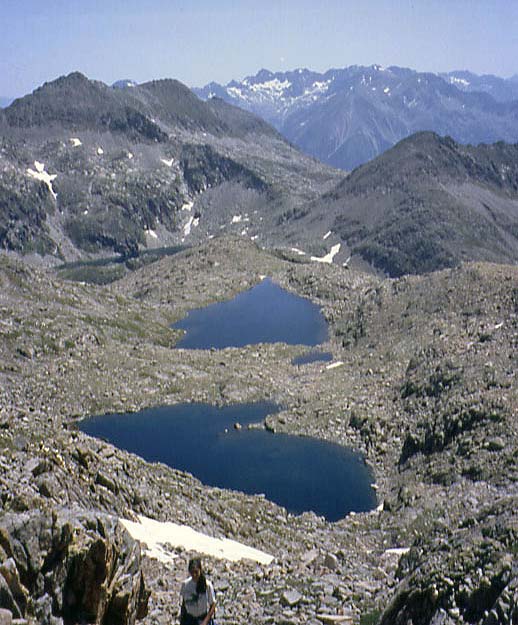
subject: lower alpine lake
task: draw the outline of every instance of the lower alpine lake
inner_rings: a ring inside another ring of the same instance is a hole
[[[118,447],[137,454],[150,462],[162,462],[173,468],[191,473],[206,485],[241,491],[250,494],[263,494],[295,515],[310,510],[330,521],[337,521],[351,512],[361,512],[375,508],[376,502],[372,474],[361,455],[339,445],[311,438],[269,432],[263,429],[247,428],[248,424],[262,422],[267,415],[278,411],[279,407],[273,403],[260,402],[234,405],[219,408],[212,405],[191,403],[147,409],[136,413],[102,415],[83,420],[78,425],[83,432],[107,440]]]
[[[185,318],[173,324],[172,328],[185,330],[186,334],[176,344],[176,348],[195,349],[219,349],[227,347],[240,347],[252,344],[282,342],[288,344],[298,344],[314,346],[326,341],[328,337],[327,323],[318,306],[308,299],[292,294],[266,278],[249,290],[240,293],[231,300],[210,305],[206,307],[190,311]]]

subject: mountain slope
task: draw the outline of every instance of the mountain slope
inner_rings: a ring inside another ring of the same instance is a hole
[[[518,100],[518,82],[512,78],[506,79],[489,74],[482,75],[478,75],[466,70],[458,70],[450,72],[438,74],[448,82],[463,91],[470,92],[480,92],[487,93],[492,96],[495,100],[502,102],[509,102]]]
[[[420,273],[453,266],[465,260],[481,260],[515,264],[518,260],[518,146],[500,143],[475,147],[461,145],[448,138],[442,138],[433,133],[419,133],[404,140],[371,162],[357,169],[322,199],[307,206],[303,217],[297,221],[288,218],[287,227],[294,234],[320,229],[321,234],[328,230],[346,245],[348,254],[359,257],[392,276],[408,273]]]
[[[307,153],[330,165],[348,170],[368,161],[407,136],[419,131],[428,130],[450,136],[462,143],[494,142],[500,140],[513,142],[518,140],[518,97],[512,99],[516,89],[515,83],[494,77],[471,77],[470,82],[459,73],[443,76],[396,67],[383,68],[377,65],[369,67],[353,66],[342,69],[333,69],[321,74],[304,69],[273,73],[264,70],[239,82],[234,81],[224,86],[213,83],[194,91],[205,99],[215,95],[259,115],[272,124],[290,141]]]
[[[0,248],[26,253],[36,252],[67,260],[112,251],[133,256],[142,248],[193,242],[226,229],[259,237],[263,221],[275,222],[278,213],[329,190],[342,176],[300,153],[263,121],[222,101],[203,102],[177,80],[159,80],[136,86],[107,87],[76,72],[46,84],[0,112]]]

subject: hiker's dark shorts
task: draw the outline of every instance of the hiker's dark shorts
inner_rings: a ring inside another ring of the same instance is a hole
[[[195,617],[191,615],[185,611],[183,611],[181,615],[180,624],[181,625],[199,625],[203,620],[206,616],[206,614],[198,617]]]

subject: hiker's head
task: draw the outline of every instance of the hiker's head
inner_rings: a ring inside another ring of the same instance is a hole
[[[196,589],[197,593],[204,593],[206,590],[206,581],[205,576],[203,570],[202,563],[200,558],[196,557],[189,560],[188,569],[189,573],[196,584]]]
[[[201,560],[200,558],[193,558],[189,560],[188,569],[189,573],[195,582],[197,581],[203,572]]]

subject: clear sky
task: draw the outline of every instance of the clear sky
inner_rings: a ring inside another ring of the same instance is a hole
[[[140,82],[158,78],[175,78],[190,86],[201,86],[212,80],[223,83],[253,74],[262,68],[278,71],[305,67],[319,71],[352,65],[398,65],[424,71],[470,70],[476,73],[491,73],[506,77],[518,73],[518,0],[0,0],[0,96],[19,96],[30,92],[42,83],[76,70],[109,84],[118,79],[130,78]]]

